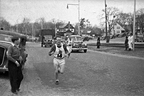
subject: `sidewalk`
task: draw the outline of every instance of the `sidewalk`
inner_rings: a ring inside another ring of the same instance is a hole
[[[125,51],[125,46],[124,44],[125,38],[117,38],[115,39],[111,39],[109,43],[106,43],[106,40],[101,40],[101,48],[99,49],[96,48],[96,40],[91,40],[87,42],[88,46],[88,50],[89,49],[96,51],[109,53],[114,54],[118,54],[126,56],[133,56],[141,58],[144,58],[144,42],[135,42],[135,50],[133,51]]]
[[[106,43],[106,40],[101,40],[101,46],[115,47],[123,47],[124,49],[125,45],[124,46],[125,39],[123,38],[117,38],[115,39],[110,39],[110,42],[108,43]],[[93,39],[95,40],[91,40],[86,42],[88,45],[89,46],[96,46],[96,44],[97,40]],[[144,48],[144,42],[135,42],[135,47],[138,48]]]
[[[95,51],[104,52],[114,54],[118,54],[126,56],[132,56],[142,58],[144,58],[144,49],[142,48],[135,48],[135,50],[133,51],[125,51],[125,48],[121,47],[113,47],[101,46],[100,49],[99,48],[98,50],[96,46],[88,46],[88,49]]]

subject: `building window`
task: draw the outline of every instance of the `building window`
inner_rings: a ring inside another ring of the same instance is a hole
[[[120,29],[119,25],[117,28],[118,29]]]
[[[120,33],[120,31],[117,31],[117,33]]]

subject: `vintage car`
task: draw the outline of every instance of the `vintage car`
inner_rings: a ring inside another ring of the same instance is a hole
[[[2,73],[8,72],[8,67],[7,69],[8,65],[8,60],[6,54],[7,51],[10,45],[11,47],[12,43],[13,42],[5,41],[0,40],[0,72],[4,72]],[[21,46],[21,55],[23,59],[23,61],[22,65],[24,66],[24,65],[26,61],[26,59],[28,55],[29,54],[25,53],[25,48],[24,47],[22,48]],[[22,38],[21,39],[22,41]]]
[[[6,70],[8,73],[8,67],[7,69],[8,62],[6,54],[7,51],[9,46],[13,45],[12,44],[11,42],[4,41],[0,41],[0,72],[4,72],[5,74]]]
[[[87,44],[85,43],[80,35],[71,35],[70,37],[72,41],[72,51],[82,51],[86,53],[87,51]]]

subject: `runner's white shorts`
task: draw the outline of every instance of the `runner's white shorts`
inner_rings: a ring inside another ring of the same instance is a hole
[[[56,70],[57,73],[58,71],[58,70],[62,73],[63,73],[65,65],[65,59],[63,58],[64,59],[60,59],[54,58],[53,60],[54,66]],[[59,68],[60,68],[60,69],[59,70]]]

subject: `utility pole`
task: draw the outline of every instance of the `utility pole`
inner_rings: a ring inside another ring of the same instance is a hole
[[[80,0],[78,0],[78,34],[81,35],[80,28]]]
[[[32,37],[33,39],[33,34],[34,28],[34,24],[32,22]]]
[[[41,29],[43,29],[43,22],[41,20]]]
[[[106,38],[106,43],[108,43],[108,39],[107,28],[107,7],[106,0],[105,1],[105,26]]]
[[[78,6],[78,34],[81,35],[80,28],[80,0],[78,0],[78,4],[67,4],[67,10],[69,5],[73,5]]]
[[[135,48],[135,20],[136,8],[136,0],[134,0],[134,10],[133,23],[133,51]]]

